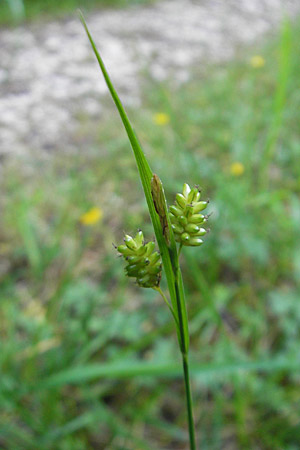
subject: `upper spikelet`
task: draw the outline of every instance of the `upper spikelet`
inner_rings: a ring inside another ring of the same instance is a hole
[[[177,192],[175,204],[169,207],[170,219],[172,224],[172,228],[175,236],[175,240],[185,246],[200,246],[203,242],[201,236],[205,235],[207,231],[203,227],[207,220],[207,216],[200,213],[207,207],[208,201],[200,201],[201,194],[197,187],[191,189],[188,184],[184,184],[182,194]]]

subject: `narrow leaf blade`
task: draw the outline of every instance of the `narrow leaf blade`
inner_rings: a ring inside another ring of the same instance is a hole
[[[92,364],[84,366],[80,366],[65,370],[51,376],[40,383],[38,387],[42,389],[57,388],[69,384],[81,384],[101,378],[117,379],[148,376],[153,377],[161,377],[172,378],[180,376],[182,370],[181,366],[172,362],[154,362],[137,361],[129,363],[114,363]],[[284,358],[275,356],[273,359],[268,359],[248,361],[233,361],[221,363],[195,364],[191,364],[191,375],[202,378],[209,386],[212,376],[215,379],[233,375],[242,371],[246,372],[275,372],[286,371],[293,372],[299,370],[299,360],[289,357]]]
[[[151,181],[153,173],[147,161],[129,120],[125,110],[108,74],[107,70],[90,33],[82,13],[80,11],[80,18],[84,27],[96,57],[105,80],[111,95],[120,115],[122,121],[126,130],[135,157],[146,199],[155,234],[160,251],[167,280],[170,295],[175,315],[178,316],[178,309],[175,285],[176,282],[168,247],[163,234],[163,230],[151,195]],[[187,320],[184,297],[182,297],[183,289],[181,283],[180,291],[180,307],[183,308],[182,315],[184,320],[183,327],[184,328],[183,341],[180,335],[179,330],[177,330],[182,349],[187,352],[188,346],[188,331]]]

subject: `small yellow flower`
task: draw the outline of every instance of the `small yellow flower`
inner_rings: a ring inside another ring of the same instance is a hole
[[[167,125],[170,121],[170,116],[168,114],[164,113],[160,112],[162,113],[158,113],[154,114],[153,119],[154,123],[161,126]]]
[[[230,167],[230,171],[233,176],[240,176],[244,173],[245,169],[244,165],[242,163],[238,162],[233,162]]]
[[[250,59],[250,63],[253,68],[260,68],[264,66],[265,64],[265,59],[260,55],[255,55]]]
[[[81,216],[79,220],[80,220],[81,224],[88,226],[89,226],[93,225],[97,223],[101,220],[103,213],[101,209],[97,207],[94,207],[82,215]]]

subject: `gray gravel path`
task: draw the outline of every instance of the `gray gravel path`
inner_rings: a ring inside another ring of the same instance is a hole
[[[205,64],[206,60],[219,61],[232,58],[240,46],[250,45],[263,35],[277,28],[284,13],[294,16],[300,12],[300,0],[171,0],[158,3],[150,7],[137,7],[129,10],[97,12],[87,17],[88,23],[97,44],[101,50],[112,77],[126,102],[138,101],[139,91],[139,74],[146,66],[154,78],[161,79],[173,76],[180,81],[188,78],[190,68],[196,64]],[[72,144],[71,136],[77,125],[77,114],[82,111],[91,116],[101,117],[101,101],[106,92],[106,88],[100,76],[95,61],[79,20],[74,18],[64,21],[30,25],[0,31],[0,154],[25,154],[31,150],[68,149]]]

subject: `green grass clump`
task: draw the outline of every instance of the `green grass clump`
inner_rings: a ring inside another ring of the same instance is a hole
[[[0,5],[0,24],[9,25],[26,20],[33,20],[57,18],[72,14],[76,8],[81,8],[87,11],[99,8],[120,8],[154,2],[156,0],[1,0]]]
[[[176,344],[168,310],[161,307],[159,296],[146,289],[142,291],[126,280],[112,245],[122,239],[124,229],[132,235],[143,222],[145,235],[152,240],[153,234],[128,145],[115,113],[109,110],[97,129],[86,120],[77,131],[77,140],[91,145],[71,157],[62,152],[51,159],[24,160],[22,166],[7,160],[1,167],[0,268],[0,366],[0,447],[12,449],[36,448],[66,450],[96,448],[122,449],[185,448],[189,438],[184,431],[186,421]],[[210,67],[178,88],[144,79],[141,111],[129,111],[152,167],[164,181],[166,196],[170,205],[186,180],[203,188],[203,198],[210,197],[210,232],[200,250],[183,247],[181,256],[190,323],[190,357],[198,444],[201,449],[293,449],[299,447],[299,354],[300,336],[299,275],[300,147],[299,116],[300,104],[298,47],[300,28],[295,27],[275,42],[225,66]],[[252,54],[262,54],[265,64],[255,69],[250,62]],[[100,209],[102,214],[89,215],[90,222],[81,218],[93,208]],[[270,155],[266,166],[259,164],[266,154]],[[273,151],[267,153],[271,135]],[[281,75],[287,70],[287,82]]]

